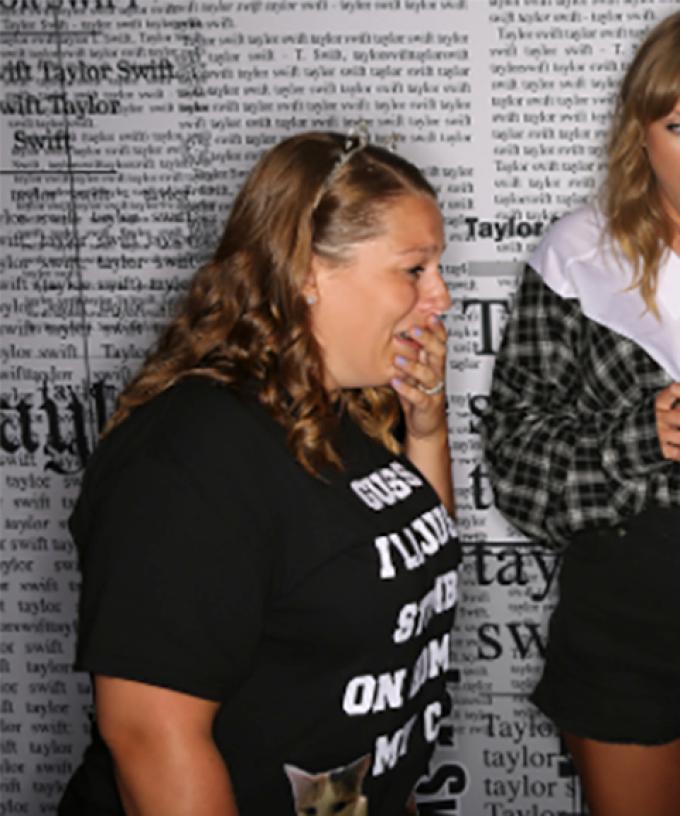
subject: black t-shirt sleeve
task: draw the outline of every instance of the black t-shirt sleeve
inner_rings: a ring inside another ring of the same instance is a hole
[[[261,631],[267,576],[262,553],[261,534],[249,513],[248,503],[240,500],[238,483],[224,483],[224,500],[219,507],[202,492],[201,486],[182,465],[170,459],[147,454],[137,456],[100,485],[90,507],[85,508],[79,544],[83,577],[76,667],[93,673],[145,682],[213,700],[224,700],[248,672]]]

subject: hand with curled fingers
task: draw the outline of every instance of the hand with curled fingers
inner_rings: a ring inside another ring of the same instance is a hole
[[[443,322],[433,315],[428,319],[426,327],[414,327],[409,332],[409,336],[412,341],[413,351],[409,356],[403,354],[395,358],[395,364],[400,373],[398,377],[392,380],[392,384],[399,397],[404,415],[407,435],[417,440],[447,432],[445,404],[445,370],[447,335]]]
[[[673,382],[657,394],[655,401],[656,424],[661,452],[664,458],[675,461],[680,461],[680,382]]]

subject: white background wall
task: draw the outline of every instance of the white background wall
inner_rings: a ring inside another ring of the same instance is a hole
[[[523,261],[547,224],[592,195],[603,165],[602,147],[615,87],[641,35],[678,3],[651,0],[0,0],[0,244],[0,451],[2,498],[0,555],[0,815],[55,813],[55,802],[85,744],[90,703],[88,678],[71,672],[78,577],[76,558],[65,526],[85,460],[120,388],[137,365],[194,270],[211,250],[244,173],[266,147],[299,130],[346,129],[364,119],[379,138],[400,134],[400,151],[421,167],[438,190],[448,230],[445,275],[456,303],[447,321],[450,335],[448,388],[459,522],[465,547],[464,586],[456,638],[461,678],[452,688],[455,732],[445,729],[430,778],[422,787],[422,814],[478,816],[551,816],[580,813],[579,790],[553,729],[524,699],[536,676],[557,567],[556,557],[522,540],[493,509],[476,427],[507,308]]]

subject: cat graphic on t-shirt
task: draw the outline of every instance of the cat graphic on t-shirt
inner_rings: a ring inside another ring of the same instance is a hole
[[[367,755],[349,765],[318,774],[312,774],[290,765],[284,765],[284,769],[292,787],[294,802],[297,816],[368,816],[368,805],[366,797],[362,795],[362,784],[371,762],[371,756]]]

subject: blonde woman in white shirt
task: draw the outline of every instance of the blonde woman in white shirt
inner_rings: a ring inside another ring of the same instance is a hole
[[[574,212],[555,224],[528,263],[495,367],[489,409],[484,418],[486,454],[499,508],[517,527],[533,538],[564,549],[559,602],[551,620],[546,665],[532,701],[558,725],[579,770],[592,816],[678,816],[680,812],[680,593],[676,590],[680,566],[680,132],[680,12],[657,24],[639,49],[622,83],[609,146],[609,173],[600,203]]]

